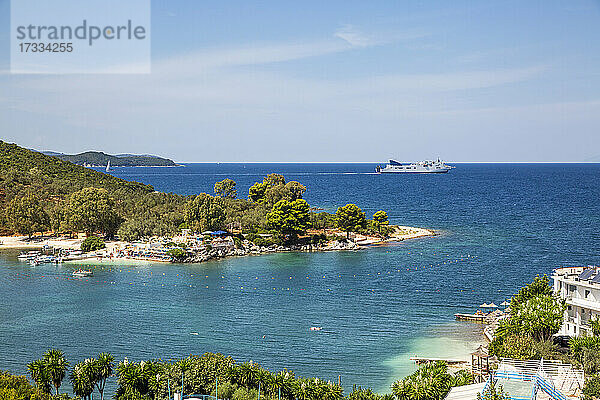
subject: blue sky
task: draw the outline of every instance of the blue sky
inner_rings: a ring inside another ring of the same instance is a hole
[[[330,1],[152,1],[152,73],[148,75],[15,75],[9,73],[9,0],[0,0],[0,115],[1,139],[28,147],[74,153],[92,149],[115,153],[154,153],[182,161],[381,161],[391,157],[409,161],[438,156],[453,161],[600,161],[600,1]]]

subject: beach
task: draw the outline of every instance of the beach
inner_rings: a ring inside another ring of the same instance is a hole
[[[62,236],[41,236],[37,235],[30,238],[26,236],[0,236],[0,249],[38,249],[44,247],[51,247],[57,249],[79,249],[85,238],[82,234],[77,238],[73,238]],[[392,226],[395,230],[385,239],[357,234],[353,234],[354,238],[353,242],[360,247],[389,242],[394,242],[432,236],[436,234],[433,230],[423,228],[403,226]],[[106,248],[99,252],[105,257],[112,253],[116,253],[120,249],[133,245],[133,243],[122,241],[106,241]],[[171,238],[154,238],[152,241],[158,242],[172,239]],[[334,248],[325,246],[324,250],[337,250]],[[337,231],[335,233],[341,237],[345,234],[341,232]],[[331,229],[328,233],[332,233]]]

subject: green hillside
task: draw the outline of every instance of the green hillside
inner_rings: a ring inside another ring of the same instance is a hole
[[[132,155],[130,154],[118,156],[110,155],[102,152],[92,151],[88,151],[78,154],[72,155],[50,152],[45,152],[46,154],[51,155],[72,163],[80,165],[87,164],[97,166],[106,166],[110,160],[111,166],[177,166],[172,160],[155,156],[141,155]]]
[[[168,194],[156,193],[152,186],[135,182],[131,182],[50,156],[23,148],[15,144],[11,144],[0,141],[0,204],[3,212],[13,199],[31,195],[38,199],[41,205],[50,217],[60,219],[64,204],[69,195],[86,187],[93,187],[106,189],[114,201],[116,210],[124,218],[128,219],[134,216],[138,209],[143,216],[144,209],[159,206],[163,206],[174,202],[178,207],[183,201],[183,197]],[[0,234],[14,233],[9,226],[4,212],[0,220]]]
[[[25,191],[32,191],[41,196],[49,196],[60,199],[69,194],[83,188],[92,186],[105,188],[115,195],[120,194],[129,196],[136,195],[143,195],[154,191],[153,186],[127,181],[99,172],[50,156],[23,148],[15,144],[11,144],[0,141],[0,188],[3,202],[9,201],[16,195]]]

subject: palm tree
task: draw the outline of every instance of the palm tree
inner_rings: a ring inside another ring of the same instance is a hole
[[[90,399],[94,389],[95,379],[95,360],[91,359],[86,359],[86,360],[75,365],[70,375],[70,380],[72,384],[74,394],[84,399]]]
[[[248,363],[244,363],[237,368],[237,372],[238,384],[249,389],[258,387],[258,373],[259,375],[258,368],[254,364]]]
[[[140,386],[141,374],[141,370],[137,363],[132,363],[125,359],[124,361],[119,363],[116,369],[118,376],[118,382],[120,389],[126,392],[131,393],[137,392]]]
[[[114,358],[111,354],[107,353],[100,353],[94,363],[94,370],[95,374],[94,378],[95,382],[97,388],[100,393],[100,399],[103,400],[103,395],[106,382],[109,377],[113,374],[114,362]]]
[[[51,388],[50,379],[48,375],[46,370],[44,361],[41,359],[32,362],[27,365],[27,368],[38,389],[45,393],[51,393]]]
[[[66,374],[69,364],[65,357],[63,352],[58,349],[51,349],[44,354],[42,359],[45,365],[45,369],[56,391],[56,395],[58,395],[58,390]]]

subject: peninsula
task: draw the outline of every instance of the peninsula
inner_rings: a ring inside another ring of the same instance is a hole
[[[105,167],[109,162],[111,166],[118,167],[136,167],[140,166],[149,167],[173,167],[178,165],[172,160],[152,155],[145,155],[125,154],[111,155],[97,151],[89,151],[72,155],[48,151],[44,151],[43,154],[59,158],[62,160],[70,162],[78,165],[96,167]]]
[[[286,180],[284,176],[272,172],[249,188],[247,196],[239,198],[235,181],[227,178],[214,184],[213,193],[184,196],[171,193],[156,192],[151,186],[125,180],[11,144],[0,142],[0,200],[3,210],[0,221],[1,247],[36,247],[49,246],[68,249],[81,248],[97,256],[162,261],[199,262],[221,257],[283,251],[348,250],[388,242],[434,235],[432,230],[390,225],[386,211],[378,210],[369,219],[360,207],[352,203],[340,206],[334,214],[312,207],[302,198],[307,188],[299,182]]]

